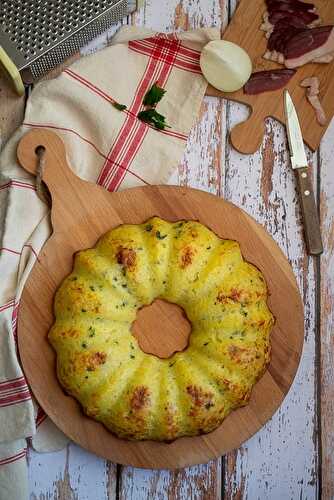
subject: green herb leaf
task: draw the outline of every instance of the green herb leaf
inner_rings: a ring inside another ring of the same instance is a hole
[[[89,336],[90,337],[94,337],[96,332],[95,331],[95,327],[94,329],[91,325],[88,330]]]
[[[166,127],[171,128],[166,124],[165,119],[165,117],[159,113],[154,109],[150,109],[139,112],[137,116],[141,121],[148,123],[152,125],[156,128],[162,130]]]
[[[114,106],[117,110],[121,111],[125,111],[123,110],[127,109],[127,106],[119,103],[117,102],[112,102],[113,108]]]
[[[157,104],[162,98],[165,94],[166,90],[160,87],[155,83],[151,88],[146,94],[144,98],[143,103],[145,106],[153,106]]]
[[[152,224],[148,224],[145,226],[145,230],[148,232],[150,232],[152,230],[153,226]]]
[[[167,234],[163,235],[161,235],[160,231],[156,231],[156,237],[161,240],[162,240],[167,237]]]

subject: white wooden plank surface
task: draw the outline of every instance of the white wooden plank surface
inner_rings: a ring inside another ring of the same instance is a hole
[[[128,467],[120,468],[120,498],[126,500],[140,500],[150,498],[158,499],[177,498],[202,499],[215,500],[221,498],[221,460],[217,460],[205,465],[189,468],[179,472],[159,471],[144,471]],[[186,151],[178,171],[169,183],[186,185],[209,191],[219,195],[220,191],[221,165],[221,152],[225,135],[224,103],[216,99],[207,98],[203,104],[198,121],[192,132],[187,144]],[[189,0],[179,3],[175,0],[162,3],[154,1],[147,1],[145,10],[141,16],[135,16],[134,21],[136,25],[141,25],[161,31],[184,30],[203,26],[220,25],[223,19],[227,19],[227,9],[221,11],[218,2],[214,0],[201,1],[195,3]]]
[[[22,121],[25,105],[25,97],[23,96],[18,98],[16,94],[3,75],[0,74],[0,149],[2,148],[10,136],[20,124]]]
[[[317,454],[315,411],[315,269],[312,260],[306,256],[301,229],[299,204],[295,189],[295,180],[290,167],[284,128],[274,120],[268,120],[266,126],[266,135],[262,149],[253,156],[244,156],[229,147],[225,153],[226,173],[225,198],[236,203],[266,227],[288,258],[295,272],[305,305],[305,345],[299,371],[288,396],[279,410],[261,431],[238,450],[227,456],[224,481],[226,498],[269,499],[273,500],[303,498],[312,499],[316,497],[317,489]],[[246,107],[230,101],[227,113],[228,129],[246,118],[248,112]],[[230,4],[231,16],[238,2],[232,0]],[[316,166],[316,154],[312,159]]]
[[[120,498],[126,500],[142,500],[151,498],[164,500],[170,498],[217,500],[221,498],[221,460],[216,460],[207,464],[185,469],[179,472],[159,471],[145,471],[128,467],[121,468],[120,493]],[[224,122],[223,103],[207,97],[203,104],[198,122],[194,128],[188,142],[184,158],[179,168],[179,173],[171,179],[171,184],[178,183],[209,191],[218,194],[220,189],[221,166],[220,161],[220,151],[223,139],[222,123]],[[198,144],[201,137],[201,146]]]
[[[316,497],[316,445],[314,441],[315,429],[315,385],[314,370],[315,358],[314,325],[315,303],[315,281],[313,263],[306,256],[300,228],[299,206],[295,191],[295,182],[288,160],[283,127],[271,119],[267,124],[267,132],[263,150],[250,157],[242,156],[231,148],[226,155],[226,180],[225,197],[240,206],[266,227],[288,257],[293,267],[305,303],[305,346],[299,370],[293,386],[282,406],[272,419],[262,430],[237,451],[227,456],[226,479],[226,498],[269,499],[273,500],[303,498],[312,499]],[[244,112],[239,105],[231,104],[229,109],[230,125],[239,121]]]
[[[315,365],[315,269],[312,260],[306,257],[302,238],[298,203],[294,186],[294,178],[287,164],[286,144],[282,127],[274,121],[269,121],[263,150],[250,157],[244,157],[231,149],[226,138],[226,128],[241,120],[245,113],[245,107],[207,97],[203,104],[200,116],[188,142],[184,158],[172,182],[207,190],[235,202],[267,227],[292,263],[306,306],[306,339],[302,362],[294,385],[282,407],[264,429],[250,440],[239,450],[228,455],[221,466],[220,460],[174,473],[118,467],[118,481],[116,481],[116,467],[72,445],[65,451],[48,455],[30,454],[31,499],[71,499],[100,500],[117,498],[139,500],[148,498],[239,499],[315,499],[317,494],[317,455],[315,398],[316,394]],[[162,2],[147,0],[144,10],[131,16],[133,23],[164,31],[211,25],[220,25],[226,17],[226,6],[218,0],[166,0]],[[331,178],[330,161],[334,151],[331,143],[334,133],[334,125],[326,135],[322,150],[322,169],[325,163],[322,196],[323,230],[333,231],[333,182],[327,187]],[[321,325],[326,335],[322,348],[330,349],[323,365],[323,378],[327,391],[322,400],[323,411],[333,415],[333,369],[330,364],[333,357],[333,347],[329,335],[333,328],[333,303],[322,307],[327,319]],[[333,497],[333,465],[332,452],[334,445],[326,431],[329,420],[323,419],[324,458],[329,465],[324,467],[324,485]],[[332,274],[328,274],[328,267],[333,265],[333,237],[327,237],[328,250],[322,267],[323,293],[334,288]],[[98,44],[106,43],[102,37]]]
[[[325,251],[321,259],[320,280],[320,306],[319,317],[321,341],[320,350],[321,357],[319,385],[321,389],[321,399],[319,404],[321,428],[322,458],[322,487],[324,499],[334,499],[334,434],[333,430],[334,420],[334,304],[334,160],[334,121],[330,127],[320,147],[320,168],[321,176],[320,189],[322,230]]]
[[[110,500],[115,497],[116,483],[116,468],[113,466],[110,468],[106,461],[92,454],[73,444],[71,444],[65,449],[59,452],[53,453],[37,453],[31,450],[29,452],[29,476],[31,492],[31,500],[45,500],[49,499],[66,500]]]

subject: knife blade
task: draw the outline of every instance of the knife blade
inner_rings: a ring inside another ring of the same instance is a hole
[[[323,251],[319,220],[312,184],[311,170],[308,164],[303,138],[296,109],[288,90],[284,90],[284,105],[286,120],[287,133],[290,151],[291,166],[295,171],[297,176],[297,180],[302,211],[306,244],[309,255],[320,255]]]

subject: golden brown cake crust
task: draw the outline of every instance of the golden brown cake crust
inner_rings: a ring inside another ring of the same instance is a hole
[[[54,307],[56,320],[49,333],[49,340],[57,354],[57,376],[65,390],[79,401],[85,413],[103,424],[119,437],[138,440],[147,439],[169,441],[182,436],[191,436],[213,431],[233,409],[247,404],[253,386],[265,371],[270,359],[270,345],[269,338],[274,319],[267,305],[267,287],[263,276],[257,268],[243,260],[238,243],[234,241],[221,239],[199,222],[189,221],[168,222],[155,216],[143,224],[119,226],[104,235],[94,248],[76,253],[73,271],[62,283],[56,294]],[[188,348],[164,360],[143,352],[131,332],[131,327],[139,308],[150,304],[156,297],[182,306],[192,326]]]

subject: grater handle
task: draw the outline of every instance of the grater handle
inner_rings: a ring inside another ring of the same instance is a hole
[[[38,158],[36,150],[41,147],[45,149],[43,167],[43,171],[41,177],[47,186],[51,195],[52,206],[51,209],[51,219],[54,231],[60,226],[64,230],[77,225],[81,218],[88,214],[87,200],[93,200],[97,197],[101,198],[100,203],[103,209],[104,199],[106,204],[110,204],[110,193],[100,186],[83,180],[76,176],[67,163],[66,152],[64,144],[61,138],[54,132],[44,129],[34,129],[23,136],[18,146],[17,153],[18,160],[22,167],[28,172],[36,176],[37,172]]]
[[[19,71],[15,64],[2,47],[0,45],[0,68],[7,78],[13,85],[16,92],[19,96],[23,95],[25,91],[24,85]]]

